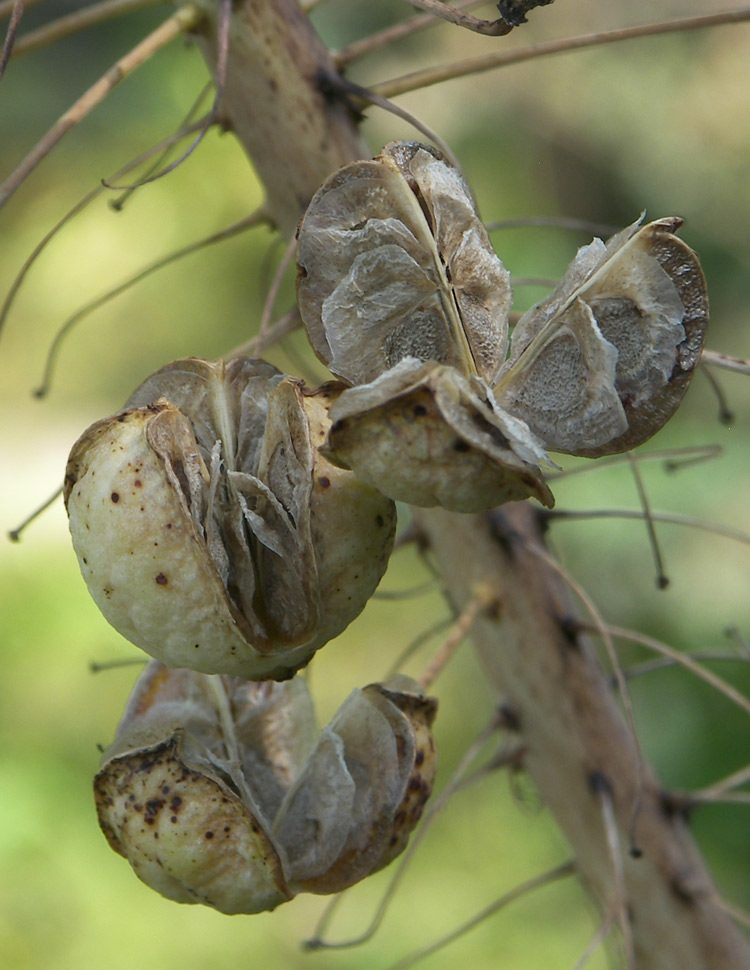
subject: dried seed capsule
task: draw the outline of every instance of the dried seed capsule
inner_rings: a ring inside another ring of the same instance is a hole
[[[196,359],[175,362],[150,377],[133,396],[126,411],[93,425],[73,447],[66,474],[65,497],[74,545],[90,592],[108,621],[128,639],[169,665],[256,679],[289,677],[360,612],[385,571],[395,526],[394,504],[349,473],[334,466],[318,451],[328,429],[328,409],[342,388],[331,386],[312,393],[263,362],[243,357],[226,366]]]
[[[639,228],[640,220],[612,238],[606,245],[598,240],[581,249],[553,294],[527,312],[514,329],[509,360],[494,391],[500,404],[526,421],[551,450],[592,457],[625,451],[641,444],[661,428],[676,410],[687,388],[701,353],[708,317],[705,282],[696,254],[674,234],[682,220],[669,217]]]
[[[545,457],[543,448],[523,422],[496,406],[490,390],[477,379],[464,378],[455,368],[406,359],[369,385],[346,389],[331,410],[332,423],[326,448],[333,460],[353,470],[360,478],[394,499],[425,507],[439,505],[451,511],[476,512],[533,496],[550,508],[555,502],[538,468]]]
[[[353,385],[370,382],[406,357],[454,365],[465,374],[476,374],[493,383],[506,357],[508,311],[511,297],[508,273],[494,252],[467,185],[460,173],[433,148],[408,141],[389,144],[377,158],[347,165],[327,180],[312,200],[300,225],[298,248],[298,304],[314,351],[334,374]]]
[[[99,821],[111,847],[128,859],[139,877],[163,895],[180,902],[201,902],[227,913],[251,913],[272,908],[301,891],[336,892],[390,862],[404,847],[431,790],[436,764],[431,728],[436,702],[423,696],[408,678],[355,690],[317,740],[312,705],[303,680],[258,683],[171,669],[153,661],[139,680],[112,746],[105,753],[94,784]]]

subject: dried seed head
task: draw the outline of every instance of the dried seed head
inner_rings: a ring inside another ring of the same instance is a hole
[[[347,472],[335,467],[318,451],[328,429],[327,411],[341,389],[331,385],[316,396],[263,362],[243,357],[226,366],[196,359],[175,362],[150,377],[130,399],[128,410],[94,425],[73,446],[66,475],[65,498],[73,540],[85,581],[104,615],[125,637],[169,665],[259,679],[288,677],[360,612],[385,570],[395,528],[394,504]]]
[[[522,418],[550,449],[592,457],[629,450],[644,442],[664,425],[680,404],[700,355],[708,319],[705,282],[696,254],[674,234],[682,220],[669,217],[639,228],[639,221],[603,244],[599,239],[581,249],[556,290],[520,320],[512,337],[510,358],[494,391],[501,405]]]
[[[272,908],[300,891],[337,892],[390,862],[404,848],[432,787],[436,763],[430,726],[437,706],[406,678],[354,692],[315,742],[314,710],[302,680],[256,683],[171,669],[152,661],[140,679],[111,748],[106,751],[94,785],[100,824],[112,848],[126,857],[142,880],[167,897],[182,902],[201,902],[227,913],[251,913]]]
[[[300,225],[298,249],[298,300],[300,312],[315,352],[334,374],[353,385],[368,383],[406,357],[454,365],[463,372],[494,381],[506,356],[507,316],[511,298],[508,274],[495,254],[462,175],[434,149],[415,143],[392,143],[377,158],[348,165],[330,177],[313,198]]]
[[[544,460],[544,450],[523,422],[496,406],[491,391],[478,380],[465,378],[454,368],[406,359],[371,384],[346,390],[331,409],[332,424],[326,449],[333,459],[388,496],[419,506],[441,506],[451,511],[474,512],[486,510],[502,503],[534,497],[550,508],[555,502],[539,471],[539,463]]]

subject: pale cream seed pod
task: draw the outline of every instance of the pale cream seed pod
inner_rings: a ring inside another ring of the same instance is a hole
[[[390,497],[422,507],[440,506],[452,512],[481,512],[505,502],[533,497],[550,508],[555,503],[538,467],[545,459],[545,450],[523,422],[497,406],[489,388],[477,379],[468,379],[452,367],[407,358],[370,384],[345,390],[330,411],[332,423],[325,450],[329,457]]]
[[[263,362],[243,357],[226,365],[193,358],[173,363],[150,377],[131,398],[128,409],[89,428],[73,447],[68,463],[64,492],[74,546],[87,587],[106,618],[124,637],[169,665],[256,679],[289,677],[359,614],[385,571],[395,529],[394,504],[350,473],[332,465],[319,449],[329,428],[328,409],[342,388],[332,385],[313,393]]]
[[[408,677],[354,691],[320,735],[303,680],[257,683],[172,669],[153,661],[138,681],[112,747],[106,750],[94,786],[100,825],[111,847],[127,858],[139,878],[164,896],[179,902],[206,904],[225,913],[253,913],[274,908],[299,892],[335,893],[387,864],[402,851],[430,793],[437,763],[431,728],[436,706]]]

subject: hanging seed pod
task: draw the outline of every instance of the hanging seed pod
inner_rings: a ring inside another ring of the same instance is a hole
[[[257,683],[172,669],[153,661],[139,680],[112,746],[105,752],[94,785],[100,824],[112,848],[127,858],[139,877],[158,892],[178,902],[203,903],[226,913],[253,913],[272,908],[299,892],[337,892],[390,862],[404,847],[431,790],[436,763],[430,726],[437,706],[406,678],[354,691],[317,740],[312,703],[302,680]]]
[[[467,185],[460,173],[433,148],[408,141],[389,144],[378,157],[346,166],[329,178],[314,196],[301,223],[298,244],[298,305],[315,354],[340,378],[353,385],[369,383],[406,357],[441,362],[494,383],[506,356],[508,311],[511,297],[508,274],[494,252]]]
[[[480,512],[504,503],[534,497],[549,508],[555,503],[538,467],[545,457],[544,450],[524,423],[497,406],[489,389],[478,379],[464,378],[455,368],[407,359],[370,384],[345,390],[331,409],[331,427],[325,452],[336,462],[354,471],[358,477],[394,499],[425,507],[439,505],[451,511]]]
[[[256,679],[289,677],[360,612],[385,571],[395,526],[394,504],[352,475],[331,464],[319,450],[329,427],[328,410],[342,388],[331,384],[313,393],[261,361],[241,357],[225,366],[194,358],[175,362],[152,375],[132,396],[125,411],[92,426],[72,448],[64,491],[74,546],[89,590],[108,621],[126,638],[169,665]]]
[[[494,392],[501,406],[522,418],[551,450],[592,457],[626,451],[644,442],[664,425],[680,404],[701,353],[708,317],[705,282],[696,254],[674,234],[682,220],[667,217],[638,229],[640,220],[609,240],[606,246],[600,239],[581,249],[556,290],[524,315],[513,332],[510,356]]]

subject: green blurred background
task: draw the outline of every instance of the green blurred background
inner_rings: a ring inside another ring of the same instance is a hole
[[[452,800],[429,831],[377,937],[364,948],[307,954],[300,951],[326,901],[302,896],[272,914],[233,918],[164,901],[141,884],[98,832],[90,790],[100,745],[109,742],[138,668],[127,667],[92,675],[88,665],[138,655],[100,618],[80,579],[59,502],[28,529],[20,545],[0,548],[0,761],[0,963],[16,970],[158,967],[162,970],[200,970],[257,964],[266,968],[382,968],[476,912],[519,882],[567,858],[565,845],[527,783],[496,772]],[[429,89],[400,101],[445,138],[460,158],[487,220],[563,214],[619,226],[646,210],[651,218],[677,213],[687,218],[683,235],[702,257],[712,304],[711,348],[750,358],[750,114],[750,24],[694,34],[654,38],[541,60]],[[71,443],[89,423],[116,409],[144,375],[183,354],[216,357],[253,336],[281,248],[263,228],[194,255],[160,272],[81,323],[63,346],[50,395],[33,400],[51,339],[66,317],[152,260],[241,218],[260,201],[260,192],[233,138],[212,133],[175,173],[137,192],[119,214],[100,199],[64,230],[32,269],[0,341],[1,523],[12,528],[57,487]],[[657,592],[646,531],[639,523],[599,520],[554,525],[551,545],[612,622],[643,630],[684,650],[732,652],[727,627],[750,637],[750,546],[666,524],[658,529],[672,585]],[[42,165],[0,214],[0,292],[4,295],[27,254],[70,206],[129,159],[176,129],[207,79],[200,57],[191,46],[177,41],[123,84]],[[643,747],[668,786],[702,787],[749,763],[748,717],[689,674],[671,668],[636,680],[631,687]],[[737,374],[721,378],[736,420],[722,427],[708,382],[699,373],[678,416],[643,451],[717,443],[725,450],[722,458],[669,475],[657,462],[643,468],[652,506],[748,529],[750,384]],[[165,6],[128,16],[12,62],[0,87],[0,171],[6,174],[77,96],[171,10]],[[571,881],[541,889],[426,961],[423,966],[565,970],[573,966],[596,928],[595,914]],[[559,0],[508,39],[481,38],[444,25],[352,65],[351,76],[363,84],[462,56],[593,30],[723,8],[727,2]],[[382,677],[401,648],[448,611],[434,589],[416,598],[378,600],[312,664],[311,680],[323,723],[353,687]],[[441,788],[491,714],[494,699],[467,646],[437,682]],[[728,900],[750,910],[750,830],[747,805],[716,805],[695,813],[694,830]],[[587,234],[525,228],[494,232],[495,246],[515,277],[558,277]],[[327,0],[314,14],[322,33],[335,48],[411,13],[406,3]],[[595,470],[555,483],[558,508],[637,507],[636,489],[627,467]],[[363,929],[389,876],[383,872],[350,892],[333,935],[346,937]],[[430,577],[412,550],[397,553],[381,588],[407,591]],[[278,366],[317,379],[325,374],[298,336],[270,356]],[[364,126],[374,151],[384,142],[415,134],[400,120],[372,110]],[[748,663],[717,660],[711,667],[750,694]],[[81,5],[50,0],[28,10],[28,27]],[[515,307],[525,309],[546,290],[519,285]],[[406,669],[417,673],[431,655],[429,643]],[[646,660],[645,650],[622,647],[625,662]],[[288,280],[277,305],[282,312],[293,299]],[[602,951],[589,962],[592,970],[608,965]]]

